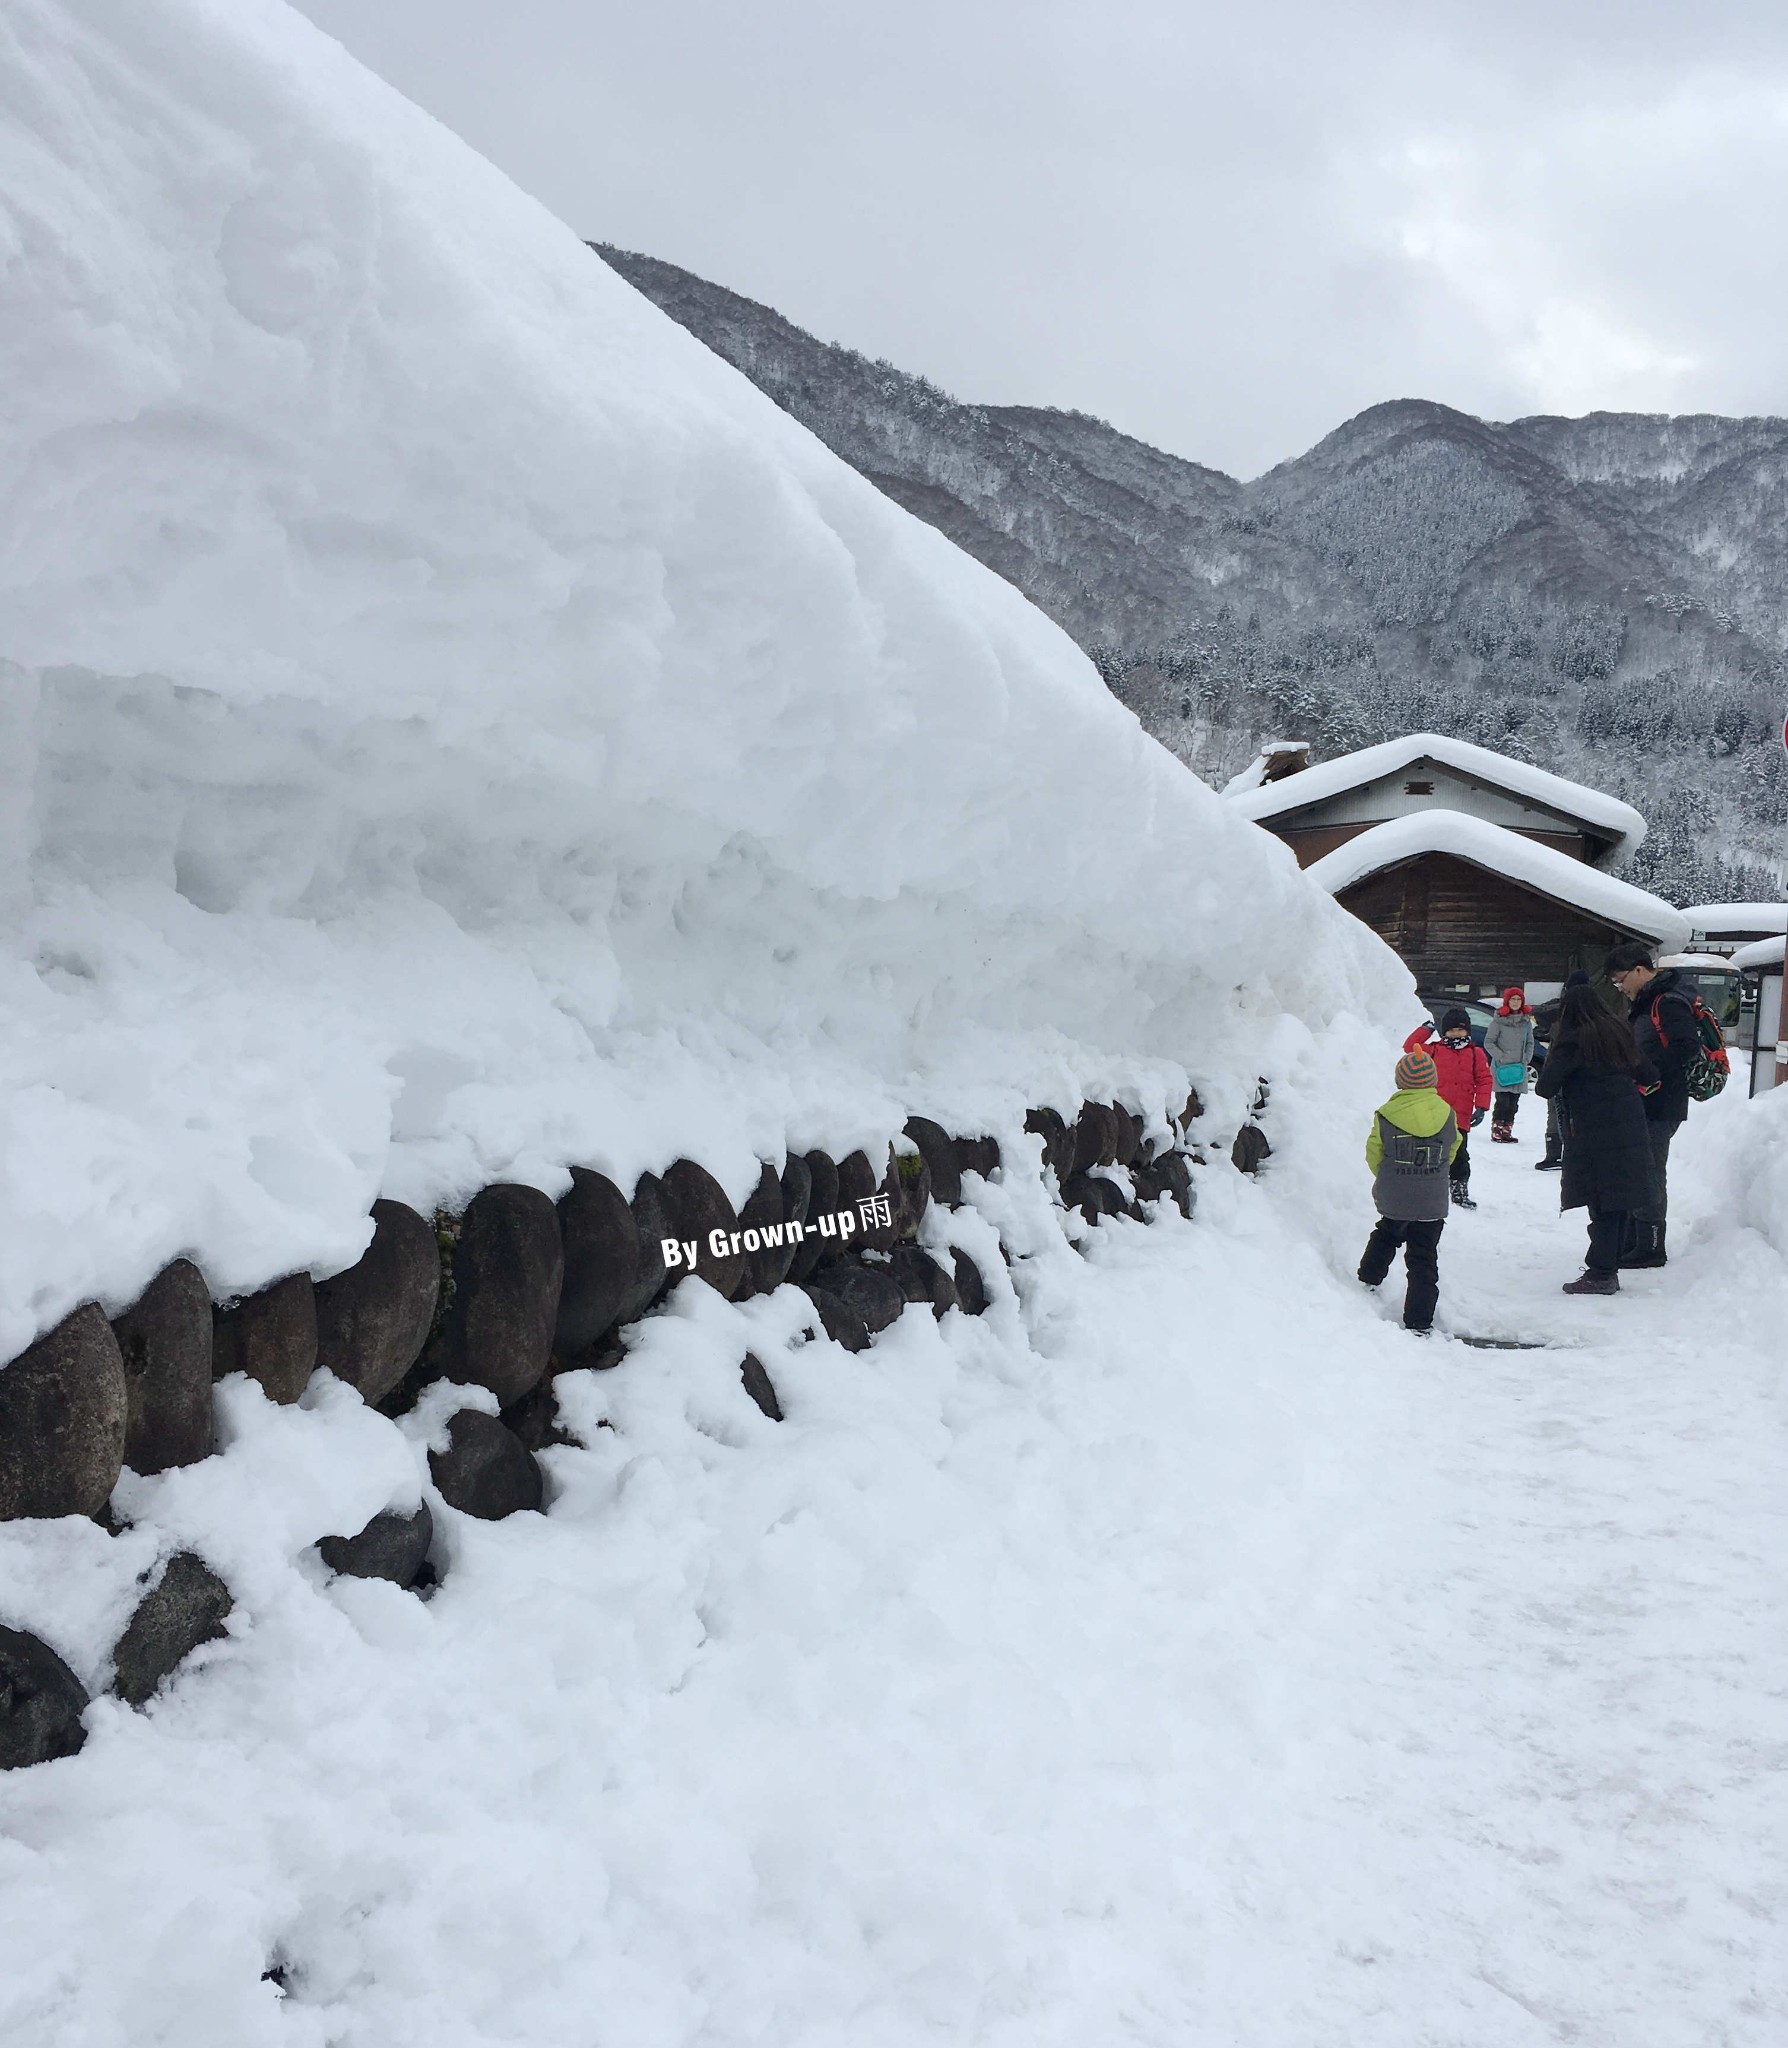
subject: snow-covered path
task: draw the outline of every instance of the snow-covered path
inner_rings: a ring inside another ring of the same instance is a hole
[[[1384,1582],[1359,1591],[1353,1662],[1335,1675],[1335,1698],[1352,1702],[1327,1824],[1352,1897],[1359,2011],[1381,2017],[1344,2038],[1632,2044],[1779,2041],[1788,2035],[1788,1946],[1781,1938],[1788,1831],[1788,1607],[1781,1265],[1757,1239],[1696,1240],[1697,1158],[1686,1145],[1676,1257],[1667,1272],[1628,1276],[1620,1301],[1572,1303],[1557,1290],[1580,1267],[1583,1219],[1557,1216],[1557,1177],[1533,1171],[1542,1119],[1528,1104],[1515,1148],[1476,1142],[1478,1211],[1453,1218],[1443,1242],[1443,1325],[1549,1348],[1490,1351],[1389,1337],[1400,1417],[1377,1415]]]
[[[1208,1916],[1183,1983],[1180,2028],[1141,2025],[1136,2038],[1250,2043],[1589,2043],[1618,2048],[1780,2043],[1788,2031],[1788,1530],[1781,1327],[1787,1302],[1779,1258],[1757,1238],[1697,1222],[1720,1156],[1715,1126],[1682,1150],[1676,1256],[1667,1272],[1631,1277],[1620,1301],[1574,1303],[1558,1290],[1581,1266],[1583,1218],[1557,1214],[1558,1177],[1533,1171],[1541,1120],[1529,1105],[1517,1147],[1478,1146],[1477,1211],[1452,1220],[1442,1246],[1442,1325],[1537,1348],[1491,1349],[1406,1337],[1395,1324],[1401,1285],[1357,1311],[1283,1260],[1280,1292],[1261,1285],[1250,1364],[1277,1405],[1283,1485],[1260,1511],[1260,1473],[1221,1458],[1250,1612],[1227,1612],[1213,1630],[1252,1671],[1224,1740],[1171,1796],[1205,1802],[1190,1835],[1210,1859],[1189,1891]],[[1234,1223],[1245,1237],[1259,1226],[1248,1197]]]
[[[1552,1341],[1505,1352],[1407,1337],[1345,1270],[1367,1228],[1366,1187],[1318,1248],[1294,1146],[1258,1187],[1213,1171],[1197,1224],[1102,1230],[1031,1331],[910,1316],[864,1357],[775,1346],[778,1309],[688,1291],[601,1395],[612,1428],[550,1458],[552,1513],[453,1529],[449,1577],[432,1605],[290,1563],[355,1440],[348,1409],[236,1403],[232,1452],[138,1505],[208,1541],[253,1609],[244,1633],[202,1656],[146,1717],[102,1704],[85,1754],[0,1785],[0,2036],[39,2048],[743,2048],[905,2048],[914,2043],[1372,2048],[1778,2048],[1788,2029],[1784,1436],[1772,1360],[1783,1267],[1759,1238],[1696,1222],[1717,1144],[1686,1148],[1674,1263],[1612,1302],[1566,1302],[1583,1232],[1533,1165],[1529,1144],[1481,1150],[1478,1213],[1453,1220],[1443,1246],[1443,1318],[1476,1334]],[[771,1358],[791,1419],[777,1429],[743,1402],[730,1362],[744,1330]],[[41,1537],[58,1586],[96,1569],[105,1538]]]

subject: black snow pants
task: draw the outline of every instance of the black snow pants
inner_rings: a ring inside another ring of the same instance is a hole
[[[1469,1118],[1459,1123],[1460,1142],[1450,1164],[1450,1179],[1453,1185],[1460,1188],[1468,1188],[1471,1175],[1471,1163],[1469,1149]]]
[[[1438,1242],[1445,1226],[1444,1219],[1411,1221],[1380,1217],[1368,1241],[1357,1273],[1360,1281],[1376,1287],[1389,1275],[1399,1245],[1403,1246],[1407,1278],[1403,1320],[1405,1328],[1425,1330],[1431,1327],[1438,1299]]]
[[[1621,1253],[1628,1242],[1628,1234],[1631,1227],[1631,1212],[1624,1210],[1602,1209],[1591,1207],[1589,1211],[1589,1240],[1585,1263],[1588,1268],[1602,1272],[1615,1272],[1619,1266]]]
[[[1634,1212],[1637,1220],[1661,1226],[1667,1221],[1667,1183],[1669,1155],[1673,1139],[1681,1125],[1647,1121],[1646,1130],[1652,1155],[1653,1171],[1653,1191],[1648,1205]]]

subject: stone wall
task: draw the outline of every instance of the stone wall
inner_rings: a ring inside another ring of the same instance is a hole
[[[425,1217],[394,1201],[374,1203],[372,1241],[357,1265],[320,1281],[296,1272],[246,1297],[217,1304],[197,1266],[178,1258],[118,1317],[87,1303],[0,1370],[0,1518],[86,1516],[112,1526],[110,1498],[124,1468],[151,1475],[213,1454],[213,1383],[240,1371],[277,1403],[297,1403],[319,1368],[357,1390],[367,1405],[395,1418],[441,1381],[484,1389],[494,1398],[452,1413],[428,1466],[439,1505],[492,1521],[543,1504],[539,1451],[559,1440],[554,1382],[562,1372],[615,1369],[626,1357],[625,1331],[692,1274],[735,1301],[792,1283],[807,1295],[813,1332],[860,1352],[910,1308],[980,1315],[989,1301],[985,1275],[961,1248],[941,1257],[917,1242],[928,1208],[961,1206],[976,1183],[1015,1170],[992,1137],[957,1135],[915,1116],[882,1155],[807,1153],[769,1164],[738,1211],[710,1172],[687,1158],[640,1177],[630,1196],[601,1173],[574,1167],[570,1190],[556,1202],[527,1185],[484,1187],[460,1213]],[[1163,1198],[1192,1216],[1189,1127],[1202,1111],[1196,1095],[1162,1119],[1170,1138],[1145,1139],[1145,1119],[1123,1103],[1084,1103],[1073,1123],[1051,1108],[1030,1112],[1024,1127],[1041,1140],[1043,1173],[1063,1208],[1093,1225],[1118,1214],[1147,1221]],[[232,1595],[201,1558],[178,1554],[143,1598],[114,1653],[115,1691],[140,1705],[192,1649],[222,1632]],[[78,1750],[87,1696],[72,1672],[37,1638],[0,1627],[0,1769]],[[390,1579],[425,1596],[435,1582],[428,1501],[412,1514],[386,1513],[317,1545],[330,1571]],[[779,1396],[763,1363],[748,1353],[739,1366],[745,1390],[768,1418],[783,1419]],[[1252,1172],[1266,1148],[1237,1146],[1234,1163]]]

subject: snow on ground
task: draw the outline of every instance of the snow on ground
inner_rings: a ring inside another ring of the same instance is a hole
[[[981,1194],[1025,1256],[984,1324],[912,1312],[866,1356],[790,1344],[787,1296],[733,1308],[692,1283],[623,1367],[579,1396],[590,1448],[551,1451],[551,1512],[487,1527],[449,1516],[450,1573],[432,1604],[292,1562],[306,1534],[394,1489],[357,1406],[324,1388],[299,1412],[236,1394],[227,1457],[134,1489],[129,1506],[224,1562],[252,1613],[142,1717],[103,1703],[86,1753],[0,1786],[0,2035],[50,2048],[428,2048],[890,2043],[1179,2043],[1774,2048],[1788,2019],[1785,1760],[1783,1255],[1730,1214],[1724,1168],[1776,1110],[1720,1103],[1684,1144],[1673,1263],[1607,1303],[1566,1301],[1583,1234],[1533,1164],[1540,1116],[1526,1104],[1516,1148],[1482,1147],[1478,1212],[1452,1220],[1442,1244],[1444,1328],[1542,1346],[1505,1352],[1407,1336],[1349,1272],[1370,1221],[1358,1142],[1293,1082],[1280,1102],[1287,1142],[1260,1186],[1208,1167],[1198,1222],[1102,1228],[1083,1262],[1016,1179]],[[731,1364],[748,1338],[771,1362],[790,1420],[765,1423],[738,1390]],[[58,1524],[41,1546],[94,1572],[103,1538]]]
[[[738,1191],[761,1152],[884,1135],[915,1108],[1000,1132],[1017,1162],[1024,1103],[1129,1087],[1151,1108],[1194,1073],[1223,1124],[1269,1072],[1275,1160],[1259,1186],[1210,1164],[1196,1222],[1108,1226],[1075,1252],[1036,1179],[1002,1172],[953,1223],[992,1278],[986,1318],[907,1316],[862,1357],[806,1342],[791,1292],[734,1307],[689,1282],[614,1372],[566,1384],[581,1444],[548,1451],[549,1512],[485,1526],[440,1510],[438,1596],[324,1577],[309,1546],[423,1485],[426,1414],[399,1430],[323,1378],[296,1409],[225,1384],[222,1456],[120,1489],[121,1537],[73,1520],[0,1530],[0,1620],[39,1630],[97,1687],[140,1571],[177,1543],[200,1548],[236,1591],[232,1626],[142,1715],[100,1699],[81,1756],[0,1779],[0,2039],[40,2048],[660,2048],[1181,2043],[1774,2048],[1782,2037],[1782,1693],[1780,1107],[1719,1104],[1684,1150],[1674,1264],[1612,1304],[1562,1300],[1581,1240],[1525,1149],[1482,1148],[1483,1210],[1450,1228],[1442,1257],[1448,1327],[1549,1343],[1508,1353],[1408,1338],[1350,1276],[1370,1218],[1361,1144],[1413,1007],[1406,976],[1261,834],[1143,739],[1074,649],[1012,593],[870,490],[460,147],[269,0],[14,0],[0,17],[0,602],[7,950],[0,972],[0,1358],[88,1292],[116,1305],[182,1248],[226,1288],[352,1258],[374,1192],[425,1202],[510,1174],[556,1189],[570,1160],[630,1173],[692,1150]],[[769,1364],[789,1420],[767,1423],[737,1383],[747,1344]]]

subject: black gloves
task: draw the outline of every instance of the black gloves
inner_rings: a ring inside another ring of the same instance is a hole
[[[1474,1129],[1480,1125],[1484,1119],[1486,1112],[1484,1108],[1478,1107],[1474,1111],[1471,1117],[1469,1127]]]

